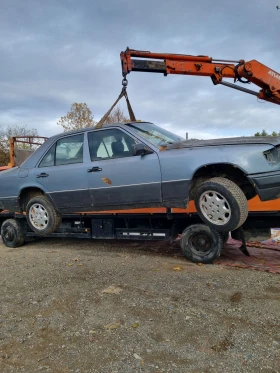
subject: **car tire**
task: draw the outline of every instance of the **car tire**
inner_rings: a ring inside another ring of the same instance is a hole
[[[22,227],[19,222],[15,219],[7,219],[2,223],[1,230],[1,235],[3,242],[4,243],[6,247],[13,248],[19,247],[23,245],[25,243],[25,239]]]
[[[222,234],[213,229],[206,225],[202,224],[195,224],[188,227],[183,231],[180,243],[181,249],[184,256],[189,260],[196,263],[201,263],[208,264],[212,263],[215,259],[219,257],[223,248],[224,243]]]
[[[232,181],[221,177],[216,177],[203,182],[197,189],[194,200],[198,214],[204,223],[218,231],[225,232],[233,231],[241,226],[247,218],[248,214],[248,203],[245,195],[241,189]]]
[[[56,231],[59,227],[61,223],[61,216],[49,200],[45,195],[41,195],[31,198],[27,204],[26,209],[26,215],[27,221],[31,229],[40,236],[44,236],[52,233]]]

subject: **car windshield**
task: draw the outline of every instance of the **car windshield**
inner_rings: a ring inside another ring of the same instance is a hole
[[[158,147],[165,146],[169,144],[172,144],[176,142],[184,141],[185,139],[166,130],[151,123],[135,123],[131,124],[127,125],[132,128],[135,132],[147,140],[154,145]]]

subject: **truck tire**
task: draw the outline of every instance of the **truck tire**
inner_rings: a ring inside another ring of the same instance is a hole
[[[7,247],[14,248],[22,246],[25,242],[25,239],[22,227],[19,222],[15,219],[8,219],[3,222],[3,223],[1,227],[1,235],[3,242]]]
[[[39,195],[30,199],[26,207],[26,215],[27,221],[31,229],[40,236],[44,236],[52,233],[56,231],[59,227],[61,223],[61,216],[49,200],[45,195]]]
[[[217,258],[219,257],[223,248],[224,243],[222,234],[213,229],[206,225],[202,224],[193,224],[188,227],[183,231],[180,243],[182,252],[185,257],[193,262],[198,263],[210,264]]]
[[[194,200],[198,214],[204,223],[218,231],[227,232],[232,231],[240,227],[245,221],[248,215],[248,203],[245,195],[241,189],[232,181],[221,177],[216,177],[203,182],[198,188]]]

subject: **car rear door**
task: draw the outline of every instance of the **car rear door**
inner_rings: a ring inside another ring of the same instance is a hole
[[[84,133],[68,136],[64,136],[57,140],[43,157],[36,168],[33,171],[33,176],[38,184],[43,185],[46,192],[51,198],[59,209],[66,212],[73,212],[80,208],[82,210],[90,210],[91,204],[91,200],[88,187],[87,165],[83,162],[84,158]]]
[[[87,133],[90,157],[91,161],[88,171],[88,181],[93,208],[102,209],[115,209],[153,206],[157,203],[161,202],[161,174],[159,161],[157,153],[153,152],[142,156],[133,156],[132,149],[137,140],[120,128],[103,129],[92,131]]]

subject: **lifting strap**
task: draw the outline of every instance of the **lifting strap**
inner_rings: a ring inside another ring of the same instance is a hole
[[[128,97],[127,92],[125,87],[123,87],[121,92],[117,99],[113,104],[111,107],[100,120],[96,125],[94,128],[99,129],[97,128],[102,128],[106,120],[107,120],[113,109],[123,96],[124,97],[125,97],[129,114],[131,123],[136,121],[136,117],[135,116],[129,100]]]

